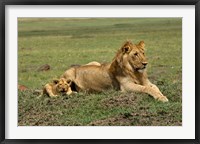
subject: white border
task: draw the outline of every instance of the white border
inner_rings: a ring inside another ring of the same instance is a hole
[[[6,71],[5,69],[6,77],[6,115],[5,119],[6,123],[6,131],[5,133],[6,139],[103,139],[175,139],[195,139],[195,6],[129,6],[24,6],[16,5],[14,6],[10,5],[5,7],[6,21],[5,25],[6,27]],[[75,127],[27,127],[17,126],[17,90],[16,86],[17,78],[17,17],[182,17],[183,19],[183,92],[183,126],[171,127],[130,127],[85,127],[87,126]]]

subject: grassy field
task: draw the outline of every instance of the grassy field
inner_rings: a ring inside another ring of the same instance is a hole
[[[23,126],[70,126],[74,125],[78,126],[93,125],[116,125],[139,126],[182,126],[182,20],[179,18],[131,18],[127,19],[95,18],[74,19],[70,18],[54,18],[50,19],[42,18],[18,18],[18,84],[28,86],[28,90],[18,92],[18,125]],[[34,90],[41,89],[43,85],[50,82],[55,78],[59,78],[70,65],[75,64],[85,64],[91,61],[106,62],[110,62],[119,48],[127,39],[137,43],[144,39],[146,46],[146,55],[148,58],[148,71],[149,79],[160,88],[161,92],[168,97],[169,103],[162,103],[155,100],[146,94],[136,93],[122,93],[118,91],[111,90],[96,94],[92,94],[80,93],[76,94],[71,97],[63,96],[53,99],[46,96],[38,99],[36,94],[34,94]],[[52,68],[48,71],[42,72],[36,71],[40,66],[48,63]]]

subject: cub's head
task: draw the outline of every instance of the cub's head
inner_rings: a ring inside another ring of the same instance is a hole
[[[125,68],[129,70],[130,71],[137,71],[142,73],[146,67],[148,63],[146,59],[144,49],[145,45],[143,41],[141,41],[137,44],[133,44],[132,42],[128,41],[126,41],[119,51],[120,51],[121,55],[120,53],[121,58],[117,60],[120,60],[123,66],[123,68]]]
[[[71,92],[71,86],[70,88],[71,82],[71,80],[67,80],[63,78],[61,78],[57,80],[53,80],[54,85],[55,83],[55,88],[57,92],[63,93],[67,93]]]

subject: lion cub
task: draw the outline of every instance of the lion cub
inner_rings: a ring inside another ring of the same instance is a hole
[[[49,97],[54,98],[52,97],[56,97],[60,94],[65,94],[69,95],[73,93],[72,92],[70,85],[71,85],[71,80],[67,80],[66,82],[66,79],[62,78],[61,78],[57,80],[53,80],[53,82],[51,83],[46,84],[43,89],[43,91],[41,95],[47,94]]]

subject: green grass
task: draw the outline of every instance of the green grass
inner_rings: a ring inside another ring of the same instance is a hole
[[[18,83],[27,86],[28,91],[18,91],[18,124],[23,126],[36,125],[122,125],[145,126],[163,126],[182,125],[182,20],[178,18],[101,18],[83,19],[61,18],[18,18]],[[38,100],[34,90],[39,89],[45,84],[60,76],[71,64],[85,64],[91,61],[106,62],[110,62],[123,43],[127,39],[137,43],[144,39],[146,46],[146,53],[148,60],[148,71],[149,79],[160,88],[164,95],[168,97],[170,103],[162,103],[155,100],[146,94],[136,93],[123,93],[112,90],[96,94],[79,93],[70,97],[65,96],[54,99],[45,96]],[[43,64],[50,64],[51,70],[44,72],[38,72],[37,69]]]

